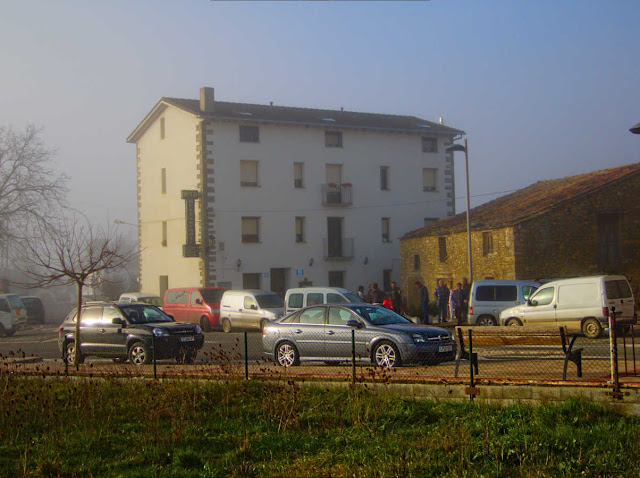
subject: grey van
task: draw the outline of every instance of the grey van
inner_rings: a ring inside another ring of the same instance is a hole
[[[488,326],[493,326],[498,325],[500,314],[503,310],[519,305],[524,304],[529,297],[535,292],[540,285],[539,282],[523,280],[479,280],[473,282],[470,293],[468,320],[469,325]]]

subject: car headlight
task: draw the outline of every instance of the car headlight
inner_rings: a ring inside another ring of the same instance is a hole
[[[199,325],[195,325],[195,332],[198,334],[200,334],[202,331],[201,327]]]
[[[425,341],[425,337],[419,334],[413,334],[412,336],[414,343],[424,343]]]
[[[158,337],[167,336],[169,335],[169,332],[167,330],[160,328],[154,328],[153,330],[153,334]]]

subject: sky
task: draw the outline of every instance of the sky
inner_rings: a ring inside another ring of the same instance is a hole
[[[416,116],[464,130],[468,141],[471,202],[472,207],[532,183],[640,161],[640,135],[632,135],[628,129],[640,121],[640,1],[540,0],[533,2],[454,0],[410,1],[186,1],[65,0],[0,0],[0,125],[20,129],[29,123],[41,127],[44,141],[57,151],[55,167],[70,178],[70,203],[96,222],[137,222],[135,146],[124,141],[162,96],[198,99],[201,86],[214,86],[216,100],[357,111]],[[464,154],[456,153],[457,212],[465,210]]]

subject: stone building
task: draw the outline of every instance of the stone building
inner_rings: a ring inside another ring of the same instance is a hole
[[[381,285],[400,278],[399,237],[433,219],[453,216],[455,193],[453,155],[445,150],[463,131],[418,117],[230,102],[217,100],[212,87],[201,88],[199,99],[161,98],[126,140],[136,145],[139,272],[141,288],[146,292],[162,294],[167,288],[188,286],[269,289],[284,295],[285,289],[301,285],[340,286],[353,289],[377,280]]]
[[[472,254],[474,279],[546,279],[612,273],[625,275],[630,281],[636,297],[640,299],[640,210],[638,206],[638,193],[640,189],[640,162],[627,165],[559,179],[543,181],[470,210]],[[418,280],[426,284],[431,294],[438,278],[452,285],[468,275],[468,245],[465,212],[404,235],[401,239],[401,258],[402,282],[410,306],[418,304],[413,283]]]

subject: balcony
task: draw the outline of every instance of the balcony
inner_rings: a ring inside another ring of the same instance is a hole
[[[353,204],[352,195],[352,185],[349,183],[338,184],[332,183],[322,184],[322,205],[329,206],[349,206]]]
[[[345,238],[331,241],[327,238],[323,238],[323,258],[326,260],[346,260],[354,258],[354,238]]]

